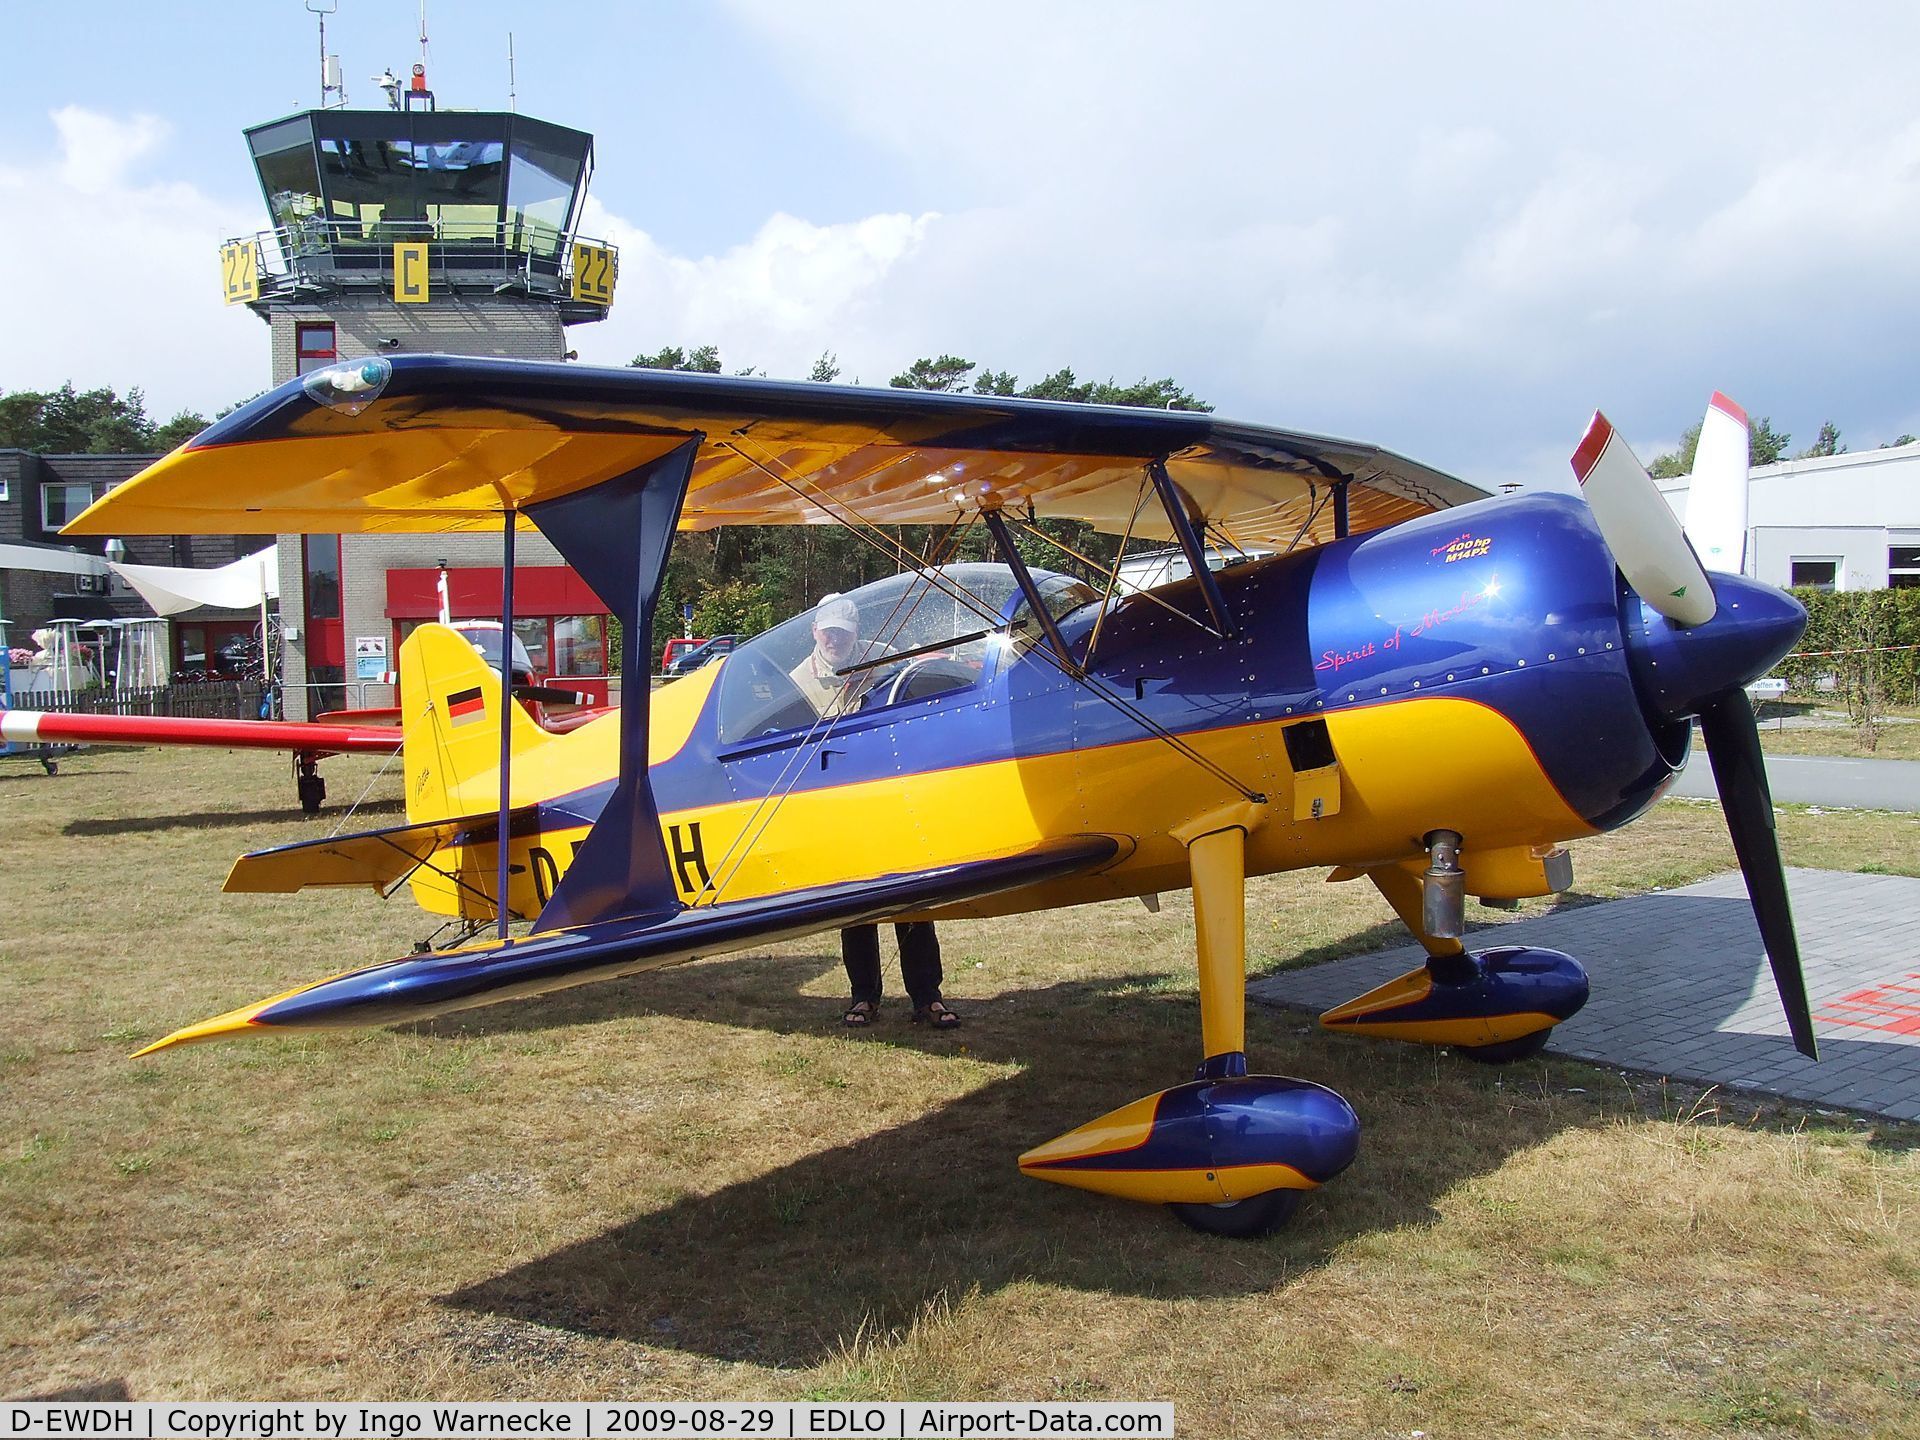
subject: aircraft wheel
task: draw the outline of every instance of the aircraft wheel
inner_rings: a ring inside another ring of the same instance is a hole
[[[1461,1055],[1477,1063],[1492,1065],[1507,1064],[1534,1057],[1543,1051],[1552,1032],[1551,1026],[1516,1039],[1480,1046],[1456,1047]]]
[[[1167,1206],[1177,1218],[1194,1230],[1210,1235],[1239,1239],[1259,1239],[1279,1229],[1292,1217],[1300,1202],[1301,1191],[1293,1189],[1278,1189],[1241,1201],[1214,1204],[1174,1203]]]
[[[323,778],[316,775],[300,775],[297,780],[297,790],[299,802],[303,813],[309,815],[318,814],[326,795],[326,788]]]

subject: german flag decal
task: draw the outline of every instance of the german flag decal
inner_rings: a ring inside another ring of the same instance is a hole
[[[472,687],[449,695],[447,699],[447,713],[452,725],[459,726],[481,719],[486,711],[482,688]]]

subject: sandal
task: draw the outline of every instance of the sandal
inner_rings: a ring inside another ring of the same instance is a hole
[[[852,1002],[843,1015],[843,1025],[849,1028],[865,1028],[871,1025],[877,1016],[878,1006],[876,1002],[865,1000]]]
[[[925,1006],[915,1008],[912,1018],[914,1024],[927,1024],[936,1029],[950,1029],[959,1026],[962,1022],[961,1017],[942,1001],[936,1000]]]

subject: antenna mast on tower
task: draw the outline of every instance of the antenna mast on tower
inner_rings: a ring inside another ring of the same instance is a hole
[[[318,18],[321,87],[320,108],[329,108],[329,96],[337,97],[335,103],[342,106],[348,103],[338,56],[327,52],[325,20],[327,16],[337,12],[339,0],[303,0],[304,8]]]

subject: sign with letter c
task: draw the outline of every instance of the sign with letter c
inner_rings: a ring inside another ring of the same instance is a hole
[[[430,298],[430,287],[427,244],[422,242],[396,243],[393,248],[393,273],[394,277],[393,298],[395,303],[427,303]]]

